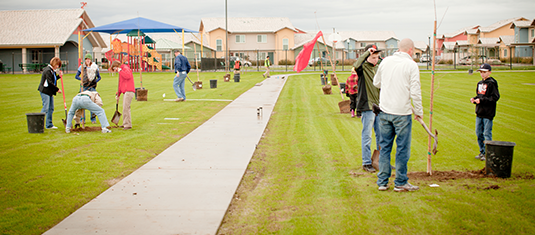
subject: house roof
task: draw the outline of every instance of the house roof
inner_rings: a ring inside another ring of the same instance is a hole
[[[512,29],[516,27],[523,28],[528,28],[532,26],[532,22],[534,21],[513,21],[510,28],[512,28]]]
[[[514,42],[514,36],[512,35],[509,35],[505,36],[500,36],[499,38],[501,43],[502,41],[506,46],[510,46],[512,42],[513,44]]]
[[[182,44],[169,40],[165,38],[161,38],[157,40],[156,41],[156,50],[167,50],[180,49],[182,48]],[[190,47],[184,46],[185,49],[191,49]]]
[[[46,10],[28,10],[6,11],[0,11],[0,46],[7,47],[45,47],[62,46],[72,34],[76,32],[78,26],[82,23],[82,28],[90,28],[94,26],[84,9],[48,9]],[[95,47],[105,47],[106,44],[98,33],[91,33],[88,38]],[[85,19],[85,24],[82,19]]]
[[[499,28],[510,24],[514,22],[515,21],[528,20],[522,17],[515,17],[517,18],[512,18],[499,21],[489,26],[485,27],[481,27],[479,28],[480,32],[482,32],[486,33],[491,32]]]
[[[468,46],[471,44],[467,41],[469,40],[458,40],[457,42],[456,40],[456,45],[459,46]]]
[[[352,39],[358,42],[379,41],[387,41],[387,40],[392,38],[397,39],[396,34],[392,31],[342,31],[340,32],[339,32],[342,38],[342,40]]]
[[[294,37],[294,47],[291,49],[294,50],[302,46],[306,43],[312,40],[316,36],[317,32],[311,32],[307,33],[303,33],[295,34]],[[326,41],[327,46],[332,48],[332,41],[330,45],[327,39],[326,39],[325,43]],[[316,41],[319,43],[324,44],[322,39],[321,37]],[[327,38],[325,34],[324,33],[324,38]]]
[[[473,30],[478,28],[480,26],[478,25],[473,25],[475,26],[471,26],[463,28],[457,31],[452,33],[447,33],[440,36],[443,38],[451,38],[457,36],[461,34],[463,34],[469,30]]]
[[[423,41],[415,41],[414,44],[415,48],[419,49],[423,51],[426,51],[428,47],[427,43]]]
[[[456,42],[445,42],[443,43],[441,48],[444,49],[453,50],[456,44]]]
[[[285,17],[248,17],[246,18],[228,18],[228,31],[231,33],[257,33],[261,32],[266,33],[274,33],[282,29],[287,28],[296,32],[299,32],[292,24],[289,18]],[[210,32],[217,29],[225,29],[225,18],[201,18],[201,25],[199,31]]]
[[[481,46],[490,47],[499,46],[499,44],[498,44],[500,40],[499,38],[481,38],[478,40],[478,44]]]
[[[479,29],[477,28],[475,29],[470,29],[465,31],[465,32],[467,35],[471,35],[478,34]]]

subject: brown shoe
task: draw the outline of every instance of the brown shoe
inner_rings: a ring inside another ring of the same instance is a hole
[[[185,101],[184,100],[184,98],[178,98],[174,100],[177,102]]]
[[[125,127],[122,129],[127,130],[132,129],[132,127]]]

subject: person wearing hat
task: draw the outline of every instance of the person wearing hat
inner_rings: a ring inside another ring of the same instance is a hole
[[[92,62],[92,58],[91,54],[86,54],[85,57],[84,64],[78,68],[77,73],[75,77],[77,80],[81,80],[82,68],[83,70],[83,86],[81,91],[89,91],[96,92],[97,83],[101,80],[101,77],[99,71],[98,65]],[[80,117],[85,116],[83,110],[77,110],[74,118],[75,122],[75,126],[80,126]],[[103,106],[102,100],[98,94],[95,103],[101,107]],[[94,125],[96,122],[96,115],[91,111],[91,121]]]
[[[479,147],[479,154],[474,158],[484,161],[485,159],[485,146],[484,141],[488,141],[492,140],[492,135],[493,119],[496,113],[496,106],[500,96],[498,88],[498,82],[491,76],[491,66],[484,62],[477,71],[479,70],[482,80],[477,83],[476,92],[476,96],[470,99],[470,102],[476,105],[475,109],[476,117],[476,134]]]
[[[173,85],[174,90],[178,98],[174,101],[180,102],[186,100],[186,95],[184,87],[185,83],[185,79],[186,79],[191,67],[186,57],[182,55],[181,51],[176,49],[175,54],[175,61],[174,65],[176,76],[175,74]]]
[[[379,54],[382,50],[378,50],[376,45],[371,44],[365,47],[365,51],[353,65],[353,66],[357,73],[358,77],[357,107],[356,108],[357,116],[362,117],[361,120],[363,126],[361,138],[362,138],[362,164],[364,170],[371,173],[376,172],[372,165],[371,154],[372,128],[375,132],[376,148],[379,149],[379,144],[381,137],[379,127],[379,122],[372,110],[373,105],[379,105],[379,96],[380,90],[373,85],[373,79],[377,70],[377,66],[380,59]]]

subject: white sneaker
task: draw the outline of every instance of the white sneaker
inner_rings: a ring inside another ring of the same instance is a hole
[[[388,185],[381,185],[383,186],[379,186],[378,189],[380,191],[386,191],[390,188],[389,187]]]
[[[111,133],[112,131],[106,128],[103,128],[102,131],[102,133]]]
[[[410,191],[414,191],[419,190],[419,187],[418,186],[414,186],[409,183],[406,184],[401,186],[395,186],[394,191],[399,192]]]
[[[45,128],[48,129],[59,129],[55,126],[51,126],[53,127]]]
[[[72,131],[69,129],[72,129],[67,127],[65,130],[66,133],[70,133]]]

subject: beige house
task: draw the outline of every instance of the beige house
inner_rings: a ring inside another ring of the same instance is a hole
[[[206,37],[208,42],[215,50],[216,58],[224,58],[228,46],[229,56],[237,56],[260,64],[269,54],[272,64],[278,64],[278,62],[287,58],[294,58],[294,53],[290,49],[295,45],[294,34],[301,32],[293,26],[289,19],[285,17],[251,17],[249,18],[228,18],[228,38],[226,37],[225,32],[226,23],[224,18],[202,18],[199,31]]]

